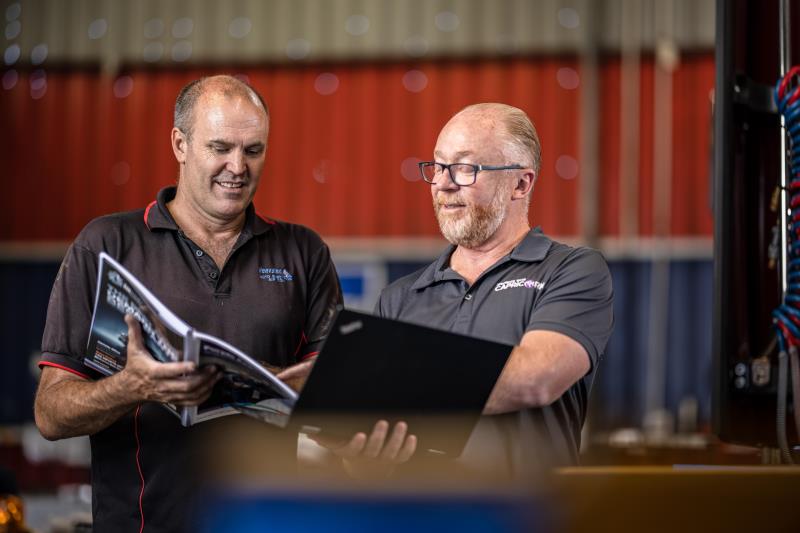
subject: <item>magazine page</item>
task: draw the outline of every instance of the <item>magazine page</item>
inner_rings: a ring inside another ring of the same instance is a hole
[[[233,346],[215,337],[195,331],[194,336],[198,345],[198,366],[215,365],[221,369],[222,375],[209,399],[197,408],[196,422],[234,412],[240,412],[283,427],[288,420],[288,416],[297,398],[297,393],[276,377],[262,365]]]
[[[285,399],[274,398],[261,401],[255,404],[246,405],[242,404],[237,405],[234,409],[243,414],[282,428],[287,426],[294,406],[289,404]]]
[[[130,314],[138,320],[142,327],[143,337],[146,347],[155,359],[164,362],[182,360],[183,337],[189,329],[188,325],[182,321],[167,308],[127,270],[105,253],[101,253],[98,270],[98,283],[88,345],[84,363],[102,374],[110,375],[123,369],[125,365],[128,336],[128,328],[124,320],[125,314]]]

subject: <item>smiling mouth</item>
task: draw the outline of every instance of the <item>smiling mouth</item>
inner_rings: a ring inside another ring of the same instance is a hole
[[[223,188],[233,190],[240,189],[245,186],[245,182],[234,182],[218,181],[213,182]]]

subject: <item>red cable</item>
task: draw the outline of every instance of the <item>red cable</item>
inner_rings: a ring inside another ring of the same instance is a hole
[[[136,443],[137,444],[136,457],[137,470],[141,480],[141,488],[139,498],[139,507],[141,520],[139,533],[143,533],[145,521],[143,510],[143,497],[145,486],[145,482],[139,457],[141,449],[139,436],[138,423],[139,415],[141,408],[141,403],[136,410],[134,419]]]
[[[792,78],[800,71],[800,67],[794,66],[785,74],[780,83],[778,90],[778,94],[780,99],[782,100],[786,94],[786,90],[787,86]]]
[[[787,106],[792,104],[793,103],[798,100],[798,97],[800,97],[800,92],[797,87],[793,90],[791,97],[787,100]]]
[[[800,326],[800,318],[798,318],[792,314],[790,313],[788,313],[786,314],[793,323],[799,326]]]
[[[800,344],[781,320],[780,319],[777,323],[783,334],[786,340],[789,345],[796,345]]]

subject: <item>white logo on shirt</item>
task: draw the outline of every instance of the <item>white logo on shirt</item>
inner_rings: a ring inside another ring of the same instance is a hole
[[[531,280],[526,278],[518,278],[520,279],[508,280],[499,282],[494,289],[495,292],[507,289],[523,287],[530,289],[542,290],[546,284],[540,281]]]

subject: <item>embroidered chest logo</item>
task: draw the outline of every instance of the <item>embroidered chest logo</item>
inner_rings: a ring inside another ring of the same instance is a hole
[[[283,283],[293,281],[293,275],[284,268],[260,267],[258,270],[260,279],[271,282],[276,282]]]
[[[544,282],[523,278],[508,280],[500,282],[495,286],[494,290],[495,292],[508,289],[524,287],[524,288],[531,289],[542,290],[545,286]]]

